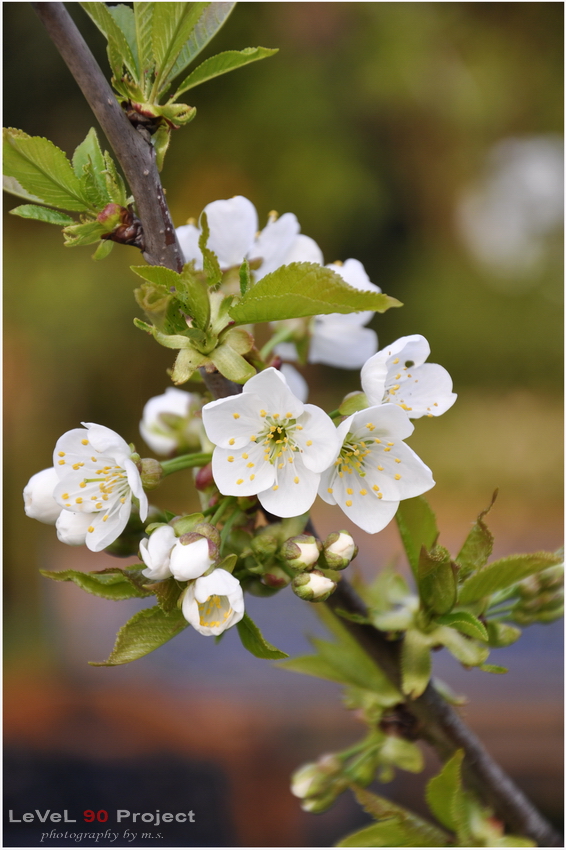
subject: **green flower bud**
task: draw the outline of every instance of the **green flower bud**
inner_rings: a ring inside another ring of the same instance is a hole
[[[342,761],[334,755],[322,756],[318,762],[304,765],[291,776],[291,791],[293,795],[301,799],[301,808],[312,813],[319,813],[329,808],[333,803],[338,795],[348,787],[348,780],[342,774]]]
[[[221,543],[220,533],[216,527],[210,523],[206,522],[201,522],[196,524],[192,531],[205,537],[206,537],[218,547],[220,547]]]
[[[281,589],[287,586],[291,582],[291,578],[281,567],[275,566],[268,567],[261,580],[263,584],[267,585],[269,587],[277,589]]]
[[[337,586],[336,582],[324,575],[323,571],[317,570],[312,570],[314,571],[301,573],[292,580],[292,585],[293,592],[303,600],[313,602],[324,602],[334,592]]]
[[[155,488],[160,484],[163,474],[162,466],[158,461],[152,458],[145,458],[140,461],[141,467],[140,471],[142,484],[145,490],[150,490]]]
[[[181,515],[173,518],[170,523],[174,530],[177,537],[194,530],[197,524],[204,522],[204,517],[202,513],[195,513],[190,515]]]
[[[279,541],[276,535],[272,532],[271,528],[268,526],[258,530],[255,535],[250,544],[251,549],[258,559],[263,561],[274,555],[277,550],[279,545]]]
[[[278,592],[278,588],[273,588],[266,585],[257,577],[250,577],[241,581],[244,591],[256,597],[269,597]]]
[[[182,535],[179,537],[178,544],[182,544],[182,546],[188,546],[202,539],[207,539],[208,545],[208,556],[211,562],[213,562],[215,566],[220,557],[220,552],[219,547],[220,541],[218,535],[218,545],[210,536],[194,531]],[[210,526],[215,530],[214,526]]]
[[[298,571],[308,570],[312,569],[317,562],[322,548],[320,543],[313,535],[301,534],[290,538],[283,543],[280,555],[285,560],[285,564],[292,569]]]
[[[358,553],[358,549],[351,535],[345,531],[331,533],[325,541],[323,545],[323,556],[326,563],[331,569],[340,570],[345,569]]]

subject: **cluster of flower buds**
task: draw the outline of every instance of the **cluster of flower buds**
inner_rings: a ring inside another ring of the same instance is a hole
[[[549,623],[561,617],[564,611],[564,565],[557,565],[525,579],[518,584],[519,599],[512,610],[513,620],[518,624],[524,626],[529,625],[535,622]]]
[[[322,545],[313,535],[303,534],[287,539],[280,550],[286,569],[295,573],[291,583],[293,591],[301,599],[311,602],[324,602],[335,590],[340,577],[336,571],[346,568],[358,551],[352,537],[346,532],[332,533]]]
[[[336,799],[348,786],[350,781],[343,773],[343,762],[336,754],[322,756],[316,763],[310,763],[302,766],[291,777],[291,793],[301,800],[301,809],[313,813],[320,813],[328,809]]]

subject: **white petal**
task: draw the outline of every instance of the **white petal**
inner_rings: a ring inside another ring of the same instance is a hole
[[[395,405],[376,405],[357,412],[348,419],[348,429],[345,434],[349,431],[356,434],[360,433],[374,439],[381,439],[385,442],[390,441],[398,442],[407,438],[413,433],[414,427],[405,411]],[[374,427],[367,428],[368,423]]]
[[[142,419],[145,424],[148,428],[159,424],[159,417],[161,413],[169,413],[184,417],[188,415],[190,406],[196,399],[195,394],[184,391],[177,388],[169,387],[164,394],[153,397],[146,403],[143,410]]]
[[[282,359],[289,361],[298,361],[298,355],[295,344],[291,342],[283,342],[279,343],[275,346],[274,353]]]
[[[302,431],[296,430],[293,436],[294,441],[301,449],[301,460],[308,469],[321,474],[337,457],[341,444],[335,425],[327,414],[315,405],[306,404],[304,412],[297,420],[297,425],[302,426]]]
[[[392,446],[388,446],[388,452],[383,448],[383,444],[373,449],[365,464],[367,488],[372,489],[374,485],[378,485],[384,500],[399,500],[407,498],[412,498],[429,490],[434,486],[434,480],[431,471],[407,445],[399,441]]]
[[[308,262],[322,265],[324,261],[322,251],[313,239],[303,234],[299,234],[294,241],[287,254],[284,261],[286,265],[295,262]]]
[[[62,510],[56,524],[57,537],[61,542],[71,546],[84,545],[86,541],[87,529],[90,525],[90,514],[72,512],[68,510]]]
[[[317,318],[310,344],[308,359],[310,363],[322,363],[339,368],[357,369],[377,350],[377,335],[373,330],[339,322],[319,322]]]
[[[210,237],[207,247],[217,255],[221,268],[225,269],[236,265],[240,265],[252,247],[258,227],[257,215],[254,205],[247,199],[242,196],[237,196],[227,200],[220,200],[207,205],[205,209],[210,230]]]
[[[302,402],[296,398],[288,387],[283,374],[277,369],[270,367],[254,376],[245,384],[243,392],[244,398],[247,393],[253,393],[261,399],[262,408],[270,415],[280,414],[280,417],[285,417],[287,413],[291,413],[292,418],[296,418],[303,412],[304,406]]]
[[[281,469],[277,468],[276,484],[262,492],[258,493],[258,499],[265,509],[276,516],[283,517],[293,517],[305,513],[312,505],[316,497],[320,478],[320,474],[308,470],[301,461],[301,457],[295,454],[292,463],[285,462]]]
[[[132,493],[139,501],[139,514],[142,521],[145,521],[148,513],[148,500],[143,488],[140,474],[136,466],[132,460],[126,459],[124,462],[124,468],[127,474],[128,482]]]
[[[342,264],[328,264],[326,268],[329,268],[338,274],[351,286],[359,291],[381,292],[380,288],[371,282],[361,262],[355,259],[350,258]],[[339,317],[341,321],[348,324],[365,325],[371,320],[374,315],[374,311],[363,311],[358,313],[344,314],[334,314],[318,317],[324,321]]]
[[[32,476],[23,491],[24,507],[26,515],[47,524],[54,525],[61,512],[61,506],[54,500],[53,493],[55,488],[59,481],[58,473],[54,467],[49,467]]]
[[[303,403],[307,401],[309,390],[307,382],[301,373],[296,368],[289,364],[283,363],[280,368],[280,370],[284,376],[291,392]]]
[[[123,438],[114,431],[104,426],[98,425],[94,423],[82,423],[88,430],[88,439],[93,448],[98,452],[102,452],[113,457],[128,456],[131,454],[130,448]],[[84,447],[84,451],[88,451],[88,447]]]
[[[258,270],[254,272],[256,281],[277,269],[286,262],[286,257],[294,243],[300,229],[296,216],[291,213],[287,213],[275,220],[270,220],[264,229],[256,239],[249,253],[249,259],[262,258],[263,262]]]
[[[388,362],[390,355],[385,351],[379,351],[369,358],[361,370],[361,382],[362,388],[368,399],[370,405],[375,405],[382,404],[385,393],[385,387],[388,374]]]
[[[203,407],[202,414],[204,427],[209,440],[216,445],[225,448],[242,448],[249,444],[252,436],[257,436],[263,427],[263,419],[259,413],[262,409],[263,401],[257,394],[244,392],[240,394],[211,402]]]
[[[178,580],[184,581],[196,578],[202,575],[213,563],[209,555],[208,539],[204,537],[186,545],[184,545],[178,540],[171,552],[170,559],[170,570],[174,577]]]
[[[215,570],[207,576],[203,576],[197,579],[195,585],[195,599],[202,604],[212,595],[226,596],[230,597],[233,593],[239,598],[242,594],[240,582],[231,574],[227,571],[221,568]]]
[[[247,496],[254,495],[272,485],[275,480],[275,473],[274,466],[264,459],[264,450],[261,444],[251,443],[245,447],[245,451],[233,448],[227,449],[217,447],[214,451],[212,461],[212,472],[214,480],[220,492],[225,495]],[[248,457],[242,457],[243,453]]]
[[[203,265],[202,253],[199,247],[198,243],[201,233],[200,229],[191,224],[187,224],[176,229],[176,233],[184,258],[185,263],[195,260],[195,269],[202,269]]]
[[[399,381],[399,389],[393,396],[389,396],[388,401],[403,407],[411,418],[419,418],[423,416],[439,416],[448,410],[456,401],[457,395],[452,392],[452,379],[445,368],[437,364],[430,364],[426,363],[417,367],[411,367],[405,377]]]
[[[398,508],[399,502],[380,498],[377,493],[373,491],[368,480],[363,479],[354,473],[341,478],[337,475],[332,482],[333,495],[337,504],[346,515],[357,525],[368,533],[376,533],[385,528],[394,516]]]
[[[90,514],[91,522],[90,527],[94,529],[93,533],[87,530],[86,541],[87,547],[92,551],[96,552],[101,551],[115,541],[121,534],[124,530],[128,522],[131,512],[131,500],[129,499],[123,504],[118,502],[113,505],[108,512],[101,510],[94,514]],[[107,517],[106,521],[103,517]]]
[[[165,435],[149,429],[142,420],[139,424],[140,433],[143,439],[152,452],[159,455],[170,455],[177,447],[178,443],[177,439]]]
[[[140,543],[140,556],[148,568],[142,572],[146,577],[158,580],[165,579],[172,575],[169,566],[170,553],[177,539],[171,526],[166,525],[158,528],[154,531],[148,539],[143,539]]]

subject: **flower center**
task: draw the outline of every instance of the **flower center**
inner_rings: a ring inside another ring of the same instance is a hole
[[[296,445],[293,438],[294,433],[297,427],[295,418],[282,418],[277,414],[272,415],[265,414],[265,427],[257,439],[263,443],[264,449],[264,460],[272,464],[278,463],[279,459],[285,460],[285,457],[291,457],[292,452],[299,452],[300,450]]]
[[[224,596],[212,595],[207,599],[205,603],[198,603],[199,617],[201,626],[210,627],[217,627],[223,625],[233,612],[228,597]]]
[[[373,441],[371,438],[363,439],[357,437],[351,433],[348,433],[341,449],[340,454],[335,463],[339,477],[343,477],[344,473],[350,474],[355,473],[363,478],[366,474],[364,470],[366,456],[370,454],[371,450],[369,447]]]

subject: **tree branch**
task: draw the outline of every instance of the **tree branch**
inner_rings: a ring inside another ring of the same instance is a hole
[[[155,163],[153,149],[130,124],[88,47],[62,4],[45,2],[32,4],[81,89],[108,139],[122,168],[134,197],[143,229],[146,248],[145,258],[151,264],[165,266],[176,271],[182,269],[182,257]],[[408,700],[406,706],[417,720],[420,737],[432,745],[442,759],[446,761],[459,747],[465,751],[464,771],[467,784],[513,832],[529,837],[541,846],[558,847],[563,846],[559,836],[489,755],[474,734],[468,729],[452,706],[429,684],[422,696],[415,700]],[[398,687],[401,681],[400,642],[387,641],[385,634],[372,627],[344,620],[344,625]],[[366,608],[347,581],[342,580],[327,604],[333,609],[340,608],[354,614],[367,615]],[[219,374],[202,371],[204,381],[215,398],[227,397],[243,389]]]

